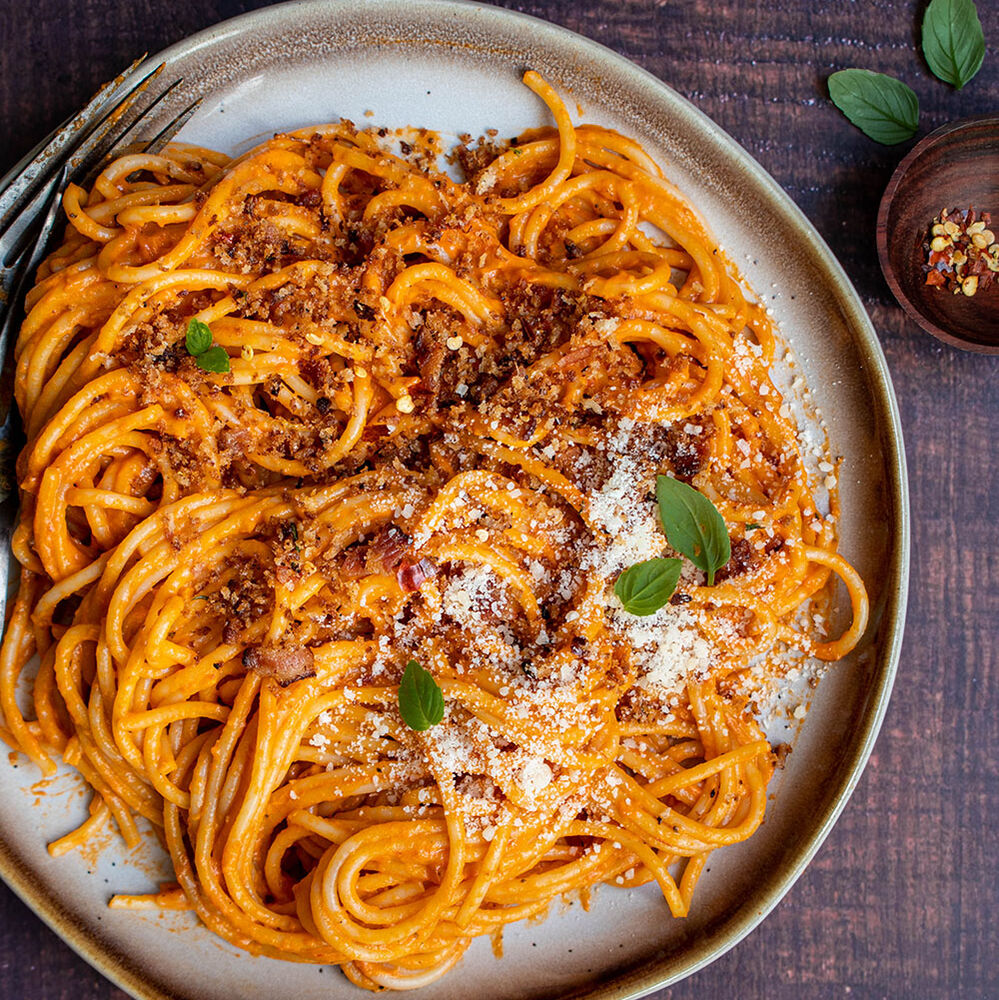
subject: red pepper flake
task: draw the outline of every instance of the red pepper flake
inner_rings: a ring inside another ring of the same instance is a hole
[[[943,209],[930,225],[923,247],[927,262],[923,266],[926,284],[970,297],[990,286],[999,270],[999,244],[991,227],[991,215],[987,212],[978,213],[970,205],[967,211]]]

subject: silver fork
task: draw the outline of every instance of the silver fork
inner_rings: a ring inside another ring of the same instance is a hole
[[[138,110],[134,106],[148,84],[164,67],[142,70],[136,62],[122,76],[103,87],[80,113],[65,123],[52,136],[0,180],[0,356],[6,364],[12,322],[26,282],[41,262],[58,219],[59,195],[70,181],[82,179],[128,140],[182,81],[178,79]],[[179,112],[155,136],[136,147],[135,151],[158,152],[183,126],[201,103],[197,99]]]
[[[150,81],[163,70],[163,65],[146,68],[139,59],[120,77],[101,88],[86,106],[37,146],[0,180],[0,357],[3,361],[0,377],[0,499],[0,622],[4,622],[11,555],[10,536],[16,522],[18,504],[14,460],[22,436],[16,408],[12,402],[13,376],[13,333],[27,286],[47,252],[60,217],[61,193],[69,182],[85,178],[133,137],[151,114],[182,82],[180,78],[143,105],[140,99]],[[155,136],[133,147],[136,152],[158,152],[183,126],[200,106],[199,98],[182,109]]]
[[[145,105],[136,108],[149,82],[162,71],[163,65],[147,70],[134,63],[125,74],[103,87],[82,111],[65,123],[10,171],[0,182],[0,289],[3,293],[0,309],[11,304],[13,282],[27,259],[24,254],[40,220],[45,218],[50,202],[69,181],[84,176],[130,136],[173,91],[182,81],[178,79]],[[175,134],[197,108],[199,102],[195,101],[180,112],[145,148],[159,148]]]

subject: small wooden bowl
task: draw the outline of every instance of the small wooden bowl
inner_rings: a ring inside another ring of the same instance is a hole
[[[893,293],[903,308],[925,330],[942,341],[963,349],[985,353],[999,353],[999,280],[970,297],[936,286],[925,285],[926,242],[932,220],[944,209],[975,207],[976,213],[992,212],[993,230],[999,229],[999,116],[991,115],[971,118],[947,124],[920,141],[901,162],[892,177],[881,200],[877,226],[877,244],[881,268]]]

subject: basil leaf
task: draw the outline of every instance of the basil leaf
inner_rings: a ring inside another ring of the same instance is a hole
[[[620,574],[614,586],[614,592],[621,601],[626,611],[637,616],[648,616],[654,614],[667,603],[675,591],[682,568],[681,560],[673,558],[654,558],[629,567]]]
[[[917,97],[910,87],[893,77],[860,69],[845,69],[832,74],[828,80],[829,96],[847,118],[873,140],[886,145],[892,145],[911,139],[917,131],[919,110]]]
[[[731,554],[730,540],[724,520],[713,504],[700,492],[684,483],[665,476],[658,476],[656,490],[660,518],[670,545],[688,558],[699,568],[706,572],[708,586],[714,586],[714,573],[727,563]]]
[[[745,531],[747,532],[758,529],[762,528],[762,525],[754,522],[750,522],[745,525]]]
[[[231,371],[230,360],[226,351],[221,346],[213,346],[202,352],[197,356],[196,363],[202,370],[212,373],[222,373]]]
[[[398,703],[403,720],[410,729],[422,732],[437,724],[442,720],[444,712],[444,700],[441,690],[430,673],[414,660],[410,660],[406,666],[398,690]]]
[[[922,48],[929,68],[938,78],[960,89],[976,75],[982,64],[985,53],[985,41],[983,31],[974,0],[931,0],[925,12],[922,27]]]
[[[187,324],[185,342],[188,353],[193,356],[197,356],[208,350],[212,343],[212,332],[208,325],[192,317]]]

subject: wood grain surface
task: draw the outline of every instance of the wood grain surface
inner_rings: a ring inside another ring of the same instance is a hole
[[[994,1000],[999,994],[999,826],[994,819],[999,788],[999,679],[995,652],[999,635],[999,551],[991,538],[999,517],[996,434],[999,429],[999,359],[948,349],[919,330],[893,301],[880,272],[875,249],[875,219],[880,194],[908,146],[881,148],[854,129],[827,101],[824,80],[834,69],[857,66],[897,75],[916,89],[922,109],[921,135],[952,119],[999,110],[999,2],[977,0],[989,47],[982,73],[960,93],[933,79],[917,51],[923,2],[788,0],[539,0],[504,5],[559,23],[615,49],[673,86],[721,125],[769,170],[818,228],[858,288],[882,340],[901,407],[912,492],[912,584],[904,649],[891,707],[871,761],[841,819],[807,871],[771,916],[747,940],[692,978],[655,995],[662,1000],[724,997],[808,1000],[829,997]],[[0,0],[0,173],[129,61],[227,17],[265,4],[211,0]],[[118,1000],[122,994],[73,953],[0,884],[0,997],[4,1000]]]

